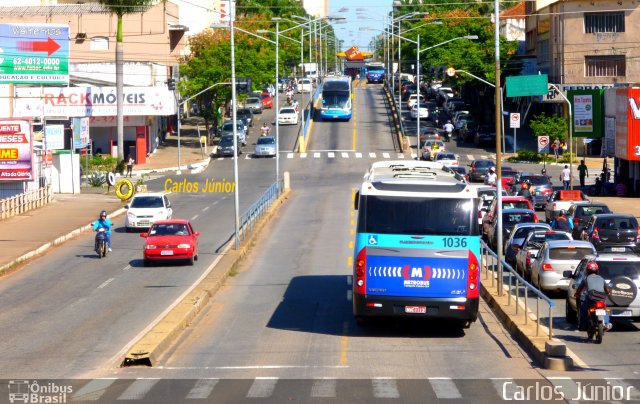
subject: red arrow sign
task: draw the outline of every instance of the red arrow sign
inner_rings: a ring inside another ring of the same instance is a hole
[[[61,46],[55,41],[49,37],[46,41],[18,41],[16,45],[18,51],[29,52],[46,52],[50,56],[58,50]]]

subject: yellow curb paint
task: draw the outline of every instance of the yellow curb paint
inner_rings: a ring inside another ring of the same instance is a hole
[[[354,219],[353,221],[352,219],[350,222],[350,225],[354,225],[355,223]]]
[[[355,215],[353,209],[350,213],[351,216],[354,216]]]
[[[353,249],[354,245],[353,241],[350,241],[349,244],[349,249]]]
[[[350,229],[350,235],[353,236],[354,236],[355,232],[355,230],[354,229]]]
[[[356,132],[357,134],[356,128],[357,124],[356,113],[356,104],[357,106],[356,99],[356,92],[353,93],[352,111],[353,131],[352,145],[352,149],[355,153],[356,149]]]
[[[310,141],[310,137],[312,132],[312,128],[314,121],[312,116],[310,116],[309,119],[308,133],[306,141],[301,141],[301,146],[300,151],[302,152],[306,152],[307,146],[307,145]],[[315,110],[320,100],[320,97],[318,98],[317,98],[313,106]]]
[[[350,256],[348,258],[348,266],[350,269],[353,265],[353,258],[354,257]]]
[[[339,361],[339,365],[343,366],[347,364],[347,356],[348,338],[346,335],[348,331],[348,325],[345,321],[345,323],[343,323],[343,335],[341,338],[341,352]]]

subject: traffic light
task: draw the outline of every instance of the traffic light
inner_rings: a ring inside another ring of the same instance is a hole
[[[168,88],[170,91],[174,91],[176,87],[175,86],[176,83],[174,78],[168,78],[167,83]]]

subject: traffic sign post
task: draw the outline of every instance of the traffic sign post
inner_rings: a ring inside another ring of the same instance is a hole
[[[510,127],[514,129],[514,139],[513,152],[516,153],[517,151],[517,144],[516,129],[521,127],[520,126],[520,113],[510,113]]]
[[[548,156],[544,155],[549,153],[549,140],[550,142],[549,136],[539,136],[538,139],[538,152],[539,154],[543,154],[543,169],[546,174],[546,161],[547,157]]]
[[[69,84],[69,26],[57,24],[0,24],[0,84],[25,83],[54,84]]]

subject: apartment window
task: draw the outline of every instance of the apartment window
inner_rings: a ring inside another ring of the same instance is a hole
[[[587,77],[603,77],[622,76],[626,76],[626,61],[624,55],[614,55],[612,56],[585,56],[585,72]]]
[[[584,16],[585,33],[604,33],[625,32],[624,12],[600,12],[598,13],[585,13]]]

